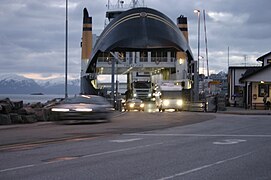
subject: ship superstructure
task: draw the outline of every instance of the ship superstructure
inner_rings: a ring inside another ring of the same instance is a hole
[[[165,80],[182,80],[187,83],[186,87],[191,87],[196,67],[196,63],[193,60],[193,56],[188,43],[188,37],[187,18],[182,15],[177,18],[177,25],[173,22],[165,15],[160,12],[153,9],[144,7],[144,1],[133,1],[127,5],[122,1],[118,1],[116,5],[112,5],[111,1],[108,1],[106,16],[108,21],[104,30],[99,37],[92,51],[86,67],[86,71],[82,70],[87,74],[87,79],[96,81],[97,75],[106,74],[121,74],[127,76],[127,91],[131,93],[131,97],[135,94],[132,88],[135,81],[145,76],[149,77],[147,81],[151,81],[151,84],[155,84]],[[85,88],[88,92],[84,91],[81,93],[95,93],[95,90],[89,90]],[[95,89],[95,82],[90,85],[91,89]],[[110,7],[118,7],[114,10]]]

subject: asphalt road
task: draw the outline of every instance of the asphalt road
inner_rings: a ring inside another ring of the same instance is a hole
[[[27,137],[13,142],[13,149],[12,144],[2,143],[0,151],[0,179],[119,179],[155,179],[224,180],[240,180],[271,179],[271,116],[252,116],[177,112],[179,113],[127,113],[113,119],[112,123],[88,125],[64,126],[49,124],[34,127],[28,130],[37,136],[43,132],[51,132],[53,141],[42,139]],[[26,133],[24,127],[17,127],[9,130],[2,128],[0,135],[7,134],[11,135],[11,131],[18,132],[10,140]],[[80,132],[89,135],[80,137],[75,134],[65,137],[66,133],[55,132],[62,129],[66,132],[74,128],[76,133]],[[95,130],[96,136],[91,136],[89,129]],[[132,121],[133,117],[139,121]]]

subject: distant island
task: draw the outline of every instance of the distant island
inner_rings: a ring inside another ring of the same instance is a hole
[[[29,95],[45,95],[42,93],[32,93]]]

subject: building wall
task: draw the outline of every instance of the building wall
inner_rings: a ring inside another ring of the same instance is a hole
[[[265,57],[263,62],[263,66],[265,66],[271,63],[271,53],[270,55]]]
[[[257,82],[253,82],[251,83],[252,85],[252,94],[251,92],[252,99],[252,103],[263,103],[263,95],[262,97],[259,93],[259,84],[261,83]],[[270,99],[271,91],[271,87],[269,87],[269,91],[268,95],[269,93],[269,97]]]
[[[247,107],[249,107],[249,104],[252,109],[256,108],[254,107],[255,103],[263,103],[264,93],[267,93],[269,100],[271,100],[271,67],[269,67],[246,79],[247,88],[246,103]]]
[[[248,68],[240,67],[230,67],[228,77],[229,75],[229,90],[228,88],[229,96],[229,102],[232,104],[239,103],[236,105],[242,105],[243,98],[241,97],[235,97],[238,96],[240,90],[242,90],[245,85],[244,83],[239,82],[239,80],[245,72],[247,69]]]

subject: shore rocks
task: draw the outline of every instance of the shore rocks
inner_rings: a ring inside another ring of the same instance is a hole
[[[54,99],[49,101],[44,104],[40,102],[34,103],[23,104],[23,101],[18,101],[14,102],[9,99],[10,98],[6,98],[4,99],[0,99],[0,125],[18,124],[27,123],[32,123],[40,121],[53,121],[54,119],[51,114],[50,107],[61,100],[58,99]]]

